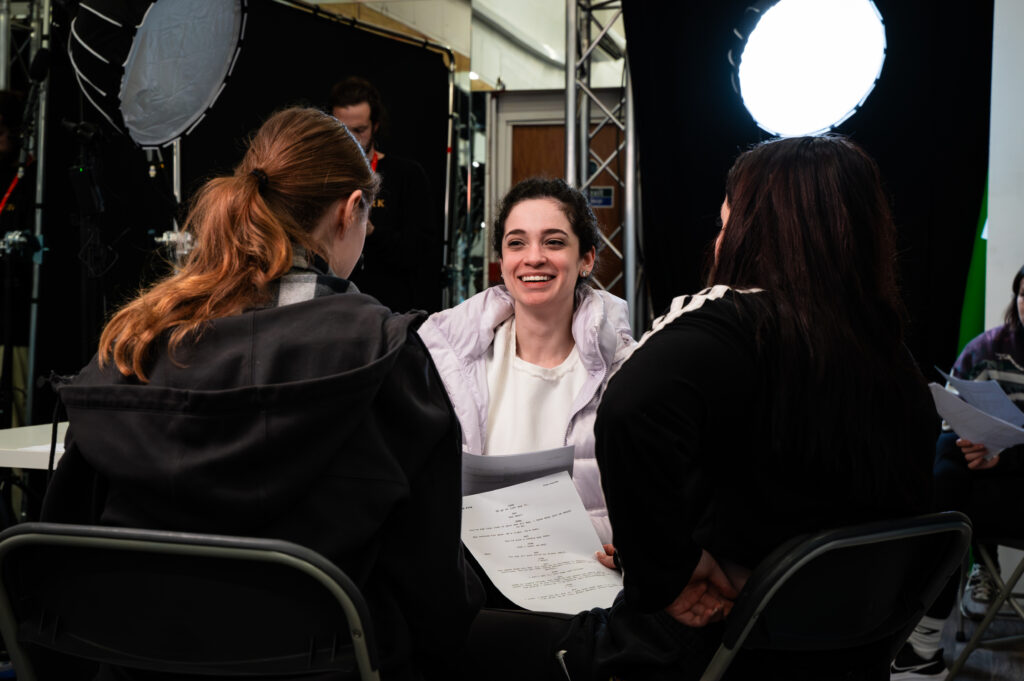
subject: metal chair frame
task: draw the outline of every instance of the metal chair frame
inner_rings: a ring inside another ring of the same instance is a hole
[[[722,643],[704,672],[701,681],[717,681],[722,678],[737,654],[741,651],[762,614],[779,603],[773,600],[783,586],[819,558],[834,551],[945,533],[950,535],[949,551],[936,557],[931,575],[921,575],[921,581],[917,586],[917,608],[900,622],[896,633],[878,635],[888,641],[892,659],[915,625],[962,562],[970,541],[971,527],[969,519],[959,512],[944,512],[885,522],[880,522],[826,531],[794,539],[775,550],[754,571],[736,602],[728,620]],[[784,607],[800,609],[800,605],[789,599]]]
[[[1013,590],[1024,573],[1024,556],[1020,560],[1009,578],[1003,581],[996,560],[984,546],[1003,545],[1024,550],[1024,540],[1008,538],[978,539],[978,556],[989,572],[998,589],[998,593],[989,606],[982,620],[975,626],[973,634],[952,665],[946,677],[947,681],[952,681],[965,665],[969,656],[978,648],[989,649],[1024,641],[1024,634],[984,638],[985,633],[989,627],[1000,615],[1000,611],[1004,603],[1009,605],[1017,617],[1024,621],[1024,608],[1020,602],[1024,597],[1024,592],[1017,592]],[[966,640],[964,629],[964,617],[961,613],[956,639],[961,642]],[[961,587],[960,598],[964,594]]]
[[[364,681],[379,681],[372,629],[367,608],[357,587],[338,567],[314,551],[287,541],[138,529],[41,523],[22,523],[0,533],[0,632],[9,652],[19,681],[37,681],[35,666],[19,635],[20,618],[15,601],[17,595],[10,593],[5,573],[19,548],[44,546],[70,550],[97,549],[105,551],[140,552],[165,556],[183,556],[197,559],[196,572],[201,572],[203,559],[226,559],[260,565],[275,565],[304,574],[318,586],[324,599],[332,598],[343,614],[344,622],[339,622],[339,629],[348,633],[359,676]],[[178,665],[188,665],[188,660],[170,660],[168,671],[179,671]],[[274,591],[274,584],[267,584],[268,591]],[[130,651],[126,651],[124,659],[130,659]]]

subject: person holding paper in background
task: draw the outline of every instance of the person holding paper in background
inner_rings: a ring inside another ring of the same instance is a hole
[[[608,379],[633,348],[625,300],[589,286],[601,240],[598,224],[584,194],[559,179],[530,178],[519,183],[504,196],[494,227],[493,246],[500,259],[503,284],[487,289],[451,309],[431,315],[418,331],[438,368],[462,426],[463,449],[475,454],[517,454],[572,445],[575,449],[573,480],[602,543],[612,542],[594,451],[593,421]]]
[[[934,473],[935,510],[959,510],[971,517],[975,536],[1024,536],[1024,445],[1018,445],[991,455],[984,443],[964,440],[943,423],[943,431],[936,442]],[[1012,298],[1005,312],[1003,324],[986,331],[969,342],[962,351],[951,372],[954,378],[976,381],[995,380],[1017,406],[1024,409],[1024,266],[1012,280]],[[946,672],[942,658],[941,637],[944,621],[955,604],[959,583],[951,580],[910,638],[914,653],[922,662],[916,675],[893,676],[893,681],[907,681],[914,679],[941,678]],[[975,560],[960,600],[960,609],[964,615],[976,619],[982,619],[997,589],[991,575],[981,560]],[[994,559],[998,555],[995,546],[987,548]]]
[[[580,629],[594,631],[593,648],[579,647],[578,635],[562,642],[573,679],[698,679],[721,640],[721,623],[753,567],[780,543],[807,532],[925,512],[930,504],[929,466],[937,425],[926,382],[903,343],[904,311],[897,283],[895,229],[876,164],[856,143],[838,135],[769,140],[740,155],[729,173],[707,290],[675,299],[610,382],[596,419],[597,456],[624,577],[623,597],[608,611],[584,613]],[[863,667],[888,664],[873,651],[851,650],[849,655],[789,655],[784,660],[794,679],[833,679]],[[734,663],[729,676],[760,679],[757,654],[743,653]]]

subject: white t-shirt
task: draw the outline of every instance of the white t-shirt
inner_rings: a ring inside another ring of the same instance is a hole
[[[512,454],[543,450],[564,446],[573,403],[589,376],[575,347],[558,367],[546,368],[531,364],[516,356],[515,321],[513,316],[496,329],[494,340],[485,358],[485,365],[489,394],[489,402],[484,454]]]

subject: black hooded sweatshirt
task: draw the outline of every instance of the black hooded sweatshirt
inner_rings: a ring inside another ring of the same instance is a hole
[[[43,520],[278,538],[311,547],[338,565],[360,588],[370,608],[384,679],[454,678],[464,636],[483,599],[479,581],[465,563],[460,540],[461,488],[461,438],[458,423],[430,357],[415,333],[424,313],[393,314],[367,295],[345,292],[278,307],[261,308],[211,322],[194,343],[184,344],[171,356],[160,342],[144,384],[94,360],[59,391],[70,420],[64,455],[45,496]],[[346,290],[346,281],[328,277],[336,290]]]

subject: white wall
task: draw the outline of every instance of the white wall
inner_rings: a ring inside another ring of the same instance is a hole
[[[470,55],[471,47],[470,37],[471,31],[472,11],[470,0],[390,0],[374,1],[370,0],[363,3],[368,7],[407,25],[462,54]]]
[[[988,226],[985,321],[986,328],[999,325],[1010,298],[1010,286],[1017,269],[1024,265],[1024,128],[1020,123],[1024,106],[1024,45],[1019,38],[1024,32],[1024,3],[1019,0],[995,0],[994,17],[989,173]],[[1000,566],[1005,579],[1024,555],[1016,550],[1000,546]]]
[[[564,62],[564,36],[557,46],[557,52],[550,56],[551,62],[538,58],[534,52],[523,49],[485,23],[478,20],[479,13],[475,11],[472,32],[472,68],[486,84],[497,89],[521,90],[526,89],[564,89],[566,80]],[[523,40],[533,45],[538,52],[552,45],[530,39],[524,35]]]
[[[985,322],[987,328],[1000,325],[1004,311],[1011,298],[1010,285],[1016,272],[1024,263],[1024,127],[1020,124],[1024,111],[1024,41],[1019,40],[1024,31],[1024,3],[1019,0],[995,0],[994,19],[990,143],[988,221]]]
[[[564,0],[358,0],[366,7],[417,31],[461,54],[470,56],[471,68],[489,88],[519,90],[565,89],[565,26],[567,9]],[[623,75],[623,59],[614,60],[598,49],[591,63],[591,85],[596,88],[621,86]],[[612,22],[608,35],[621,49],[625,46],[621,14],[613,23],[616,11],[598,9],[595,13],[602,25]],[[351,5],[341,0],[321,0],[320,4],[329,9],[331,5]],[[595,36],[599,29],[592,25]]]
[[[565,70],[566,2],[555,0],[473,0],[472,69],[489,85],[498,89],[523,90],[564,89],[566,78]],[[597,50],[591,63],[591,85],[596,88],[621,86],[623,61],[610,59],[601,50]],[[609,37],[621,47],[625,45],[620,15],[608,33]],[[615,13],[606,10],[597,12],[603,25],[612,20]],[[593,37],[599,32],[596,26],[592,26]],[[516,35],[516,40],[510,39],[507,34]]]

